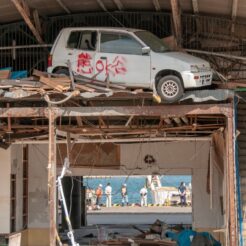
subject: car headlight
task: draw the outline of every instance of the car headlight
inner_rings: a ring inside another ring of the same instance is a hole
[[[195,73],[199,72],[199,69],[197,65],[191,65],[190,67],[190,71],[193,73]]]

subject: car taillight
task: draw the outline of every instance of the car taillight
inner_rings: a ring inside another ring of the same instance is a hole
[[[52,65],[52,57],[51,53],[48,57],[48,67],[51,67]]]

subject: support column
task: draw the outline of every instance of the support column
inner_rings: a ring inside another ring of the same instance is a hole
[[[55,246],[56,244],[56,144],[55,123],[55,114],[53,111],[51,106],[50,105],[48,110],[49,128],[49,139],[48,160],[48,192],[49,202],[50,222],[50,246]]]
[[[70,211],[70,218],[73,230],[74,229],[79,229],[81,226],[81,184],[80,177],[75,177],[65,176],[67,177],[63,177],[62,181],[64,193],[65,198],[68,210],[69,213]],[[67,223],[65,219],[64,213],[63,212],[62,227],[63,229],[67,229]]]
[[[234,131],[235,131],[233,122],[233,117],[228,117],[227,120],[227,169],[228,185],[229,197],[228,195],[229,201],[229,214],[228,218],[229,222],[229,238],[230,242],[229,245],[232,246],[238,245],[237,220],[237,214],[235,202],[236,198],[235,185],[235,173],[234,146],[235,136]]]
[[[86,210],[87,212],[86,205],[86,187],[83,183],[83,177],[81,177],[81,186],[82,184],[81,191],[81,226],[86,226],[87,224],[87,217]]]

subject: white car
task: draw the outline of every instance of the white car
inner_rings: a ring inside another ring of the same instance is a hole
[[[212,71],[208,62],[202,59],[180,52],[172,52],[160,39],[150,32],[143,30],[124,28],[112,28],[88,27],[86,28],[68,28],[62,29],[53,46],[48,61],[48,72],[68,74],[68,60],[70,60],[74,72],[90,78],[95,78],[102,81],[109,79],[110,82],[117,83],[133,88],[147,88],[151,89],[156,88],[158,94],[164,102],[174,102],[181,98],[185,90],[189,88],[196,88],[211,85],[212,77]]]

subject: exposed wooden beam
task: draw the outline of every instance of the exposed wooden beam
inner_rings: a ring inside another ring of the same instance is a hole
[[[31,14],[30,9],[26,1],[27,0],[21,0],[20,2],[23,8],[29,17],[31,17]]]
[[[173,24],[174,32],[177,42],[178,46],[181,46],[182,33],[181,22],[181,9],[178,0],[170,0],[172,10],[172,14]]]
[[[106,12],[108,11],[102,0],[97,0],[98,5]]]
[[[37,40],[39,44],[44,44],[44,42],[40,34],[35,26],[32,21],[29,14],[22,5],[20,1],[21,0],[11,0],[17,9],[24,20],[25,22],[28,26]]]
[[[42,35],[42,30],[40,18],[37,10],[35,9],[33,12],[33,18],[35,25],[36,28],[40,35]]]
[[[63,8],[63,11],[64,9],[66,13],[70,14],[71,12],[68,8],[63,2],[62,0],[56,0],[59,5]]]
[[[124,10],[124,7],[121,1],[122,0],[113,0],[115,4],[120,11]]]
[[[159,0],[152,0],[153,2],[154,8],[155,6],[156,11],[160,11],[161,10],[161,6],[160,5]]]
[[[233,1],[232,4],[232,19],[235,19],[237,15],[238,5],[238,0],[231,0]]]
[[[234,32],[235,28],[235,21],[237,16],[238,4],[238,0],[232,0],[232,21],[231,32]]]
[[[199,32],[200,32],[201,28],[200,21],[198,17],[199,13],[198,0],[192,0],[193,12],[195,14],[196,18],[195,17],[196,25],[196,31]]]
[[[192,2],[193,10],[194,14],[198,14],[199,12],[198,4],[198,0],[192,0]]]

